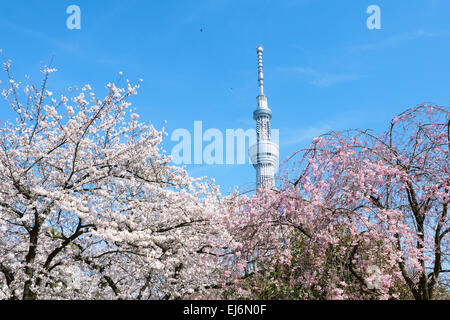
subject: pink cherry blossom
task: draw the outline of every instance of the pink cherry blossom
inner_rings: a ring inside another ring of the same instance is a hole
[[[386,132],[378,134],[372,131],[355,130],[328,133],[314,139],[310,147],[296,152],[284,166],[280,174],[283,182],[277,189],[257,191],[254,195],[240,197],[238,206],[230,207],[225,225],[233,236],[234,248],[239,248],[239,254],[229,255],[229,264],[241,264],[243,260],[247,262],[247,269],[236,273],[234,277],[247,279],[241,285],[250,298],[287,298],[320,299],[377,299],[398,298],[433,299],[438,289],[448,290],[449,240],[450,227],[448,209],[450,186],[449,161],[450,131],[449,110],[442,107],[426,105],[410,109],[394,118]],[[371,279],[370,286],[366,279]]]

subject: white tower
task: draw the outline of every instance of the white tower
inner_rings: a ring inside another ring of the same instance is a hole
[[[270,188],[274,186],[274,181],[275,169],[278,164],[279,147],[271,141],[270,121],[272,117],[272,113],[268,106],[267,97],[264,93],[264,82],[262,56],[263,52],[263,46],[257,46],[258,62],[258,78],[260,93],[257,97],[257,107],[253,114],[253,118],[256,122],[257,141],[249,150],[249,154],[254,167],[256,170],[256,188]]]

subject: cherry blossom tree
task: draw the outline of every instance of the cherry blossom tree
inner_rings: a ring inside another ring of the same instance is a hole
[[[223,283],[230,297],[326,299],[433,299],[439,289],[448,295],[449,250],[450,226],[448,212],[450,185],[449,163],[450,131],[449,109],[436,106],[422,105],[403,112],[392,120],[386,132],[379,134],[369,130],[351,130],[343,132],[331,132],[314,139],[310,147],[296,152],[285,164],[280,177],[282,181],[278,189],[260,190],[252,196],[239,199],[240,205],[231,207],[225,222],[232,235],[230,244],[233,254],[228,256],[229,263],[235,266],[235,272],[229,273]]]
[[[88,84],[68,97],[62,95],[58,97],[47,89],[49,76],[55,69],[43,67],[43,84],[36,88],[29,78],[27,85],[15,81],[11,73],[11,65],[9,61],[4,64],[6,81],[2,93],[8,106],[15,114],[15,120],[0,122],[0,298],[9,299],[175,299],[203,293],[224,277],[218,259],[211,251],[217,241],[227,236],[217,224],[216,217],[222,213],[221,199],[217,188],[209,181],[189,177],[184,169],[173,166],[160,144],[165,133],[138,121],[138,115],[131,110],[129,97],[137,93],[140,84],[132,85],[127,79],[123,89],[119,87],[120,81],[106,85],[107,93],[104,98],[97,97]]]

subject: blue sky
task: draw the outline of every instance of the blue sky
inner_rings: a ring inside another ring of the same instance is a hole
[[[330,130],[353,128],[384,130],[390,118],[407,108],[425,102],[448,106],[450,99],[450,1],[442,0],[383,1],[377,0],[328,1],[324,0],[247,1],[239,0],[153,1],[91,1],[83,0],[62,1],[0,0],[0,46],[5,57],[13,59],[14,75],[21,81],[26,73],[38,82],[40,65],[49,61],[54,53],[54,66],[59,70],[52,78],[50,86],[54,92],[63,92],[69,87],[89,83],[97,93],[103,92],[105,83],[116,80],[121,70],[129,80],[145,79],[139,95],[131,100],[142,120],[150,122],[159,127],[166,126],[169,136],[164,143],[169,152],[174,144],[169,138],[174,129],[185,128],[193,132],[193,121],[202,120],[204,129],[217,128],[223,132],[227,129],[254,128],[252,116],[258,92],[256,44],[264,45],[265,90],[273,113],[272,127],[280,130],[280,158],[284,159],[294,151],[307,145],[313,137]],[[225,194],[237,185],[244,189],[253,186],[255,179],[254,169],[248,165],[191,165],[187,167],[193,176],[213,176]],[[66,8],[73,3],[81,8],[81,30],[69,30],[66,26]],[[366,8],[373,3],[381,8],[381,30],[368,30]],[[11,116],[2,102],[1,121]]]

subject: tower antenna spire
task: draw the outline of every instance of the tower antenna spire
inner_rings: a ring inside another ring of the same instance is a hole
[[[258,63],[258,79],[259,83],[260,93],[261,96],[264,95],[264,84],[263,65],[263,51],[264,49],[262,45],[259,45],[258,47],[257,45]]]

